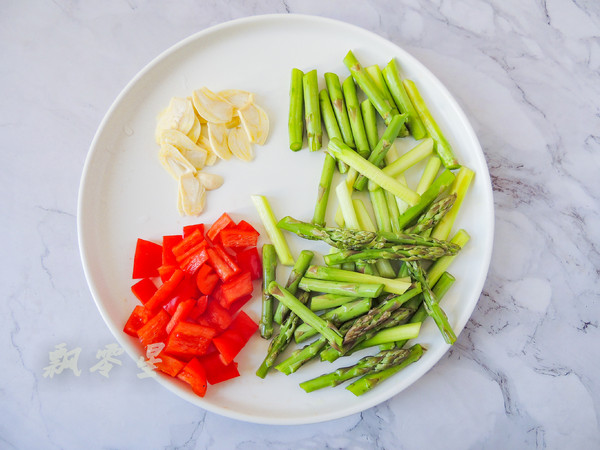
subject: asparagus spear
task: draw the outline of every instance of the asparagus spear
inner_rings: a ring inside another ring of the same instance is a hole
[[[380,295],[383,289],[384,285],[380,283],[379,284],[363,282],[352,282],[330,281],[304,277],[300,282],[300,288],[310,292],[317,292],[360,297],[375,298]]]
[[[368,373],[358,380],[348,386],[347,389],[357,396],[360,396],[373,388],[381,382],[398,372],[407,366],[419,360],[425,350],[419,344],[415,344],[410,350],[409,355],[400,363],[394,366],[376,373]]]
[[[439,127],[429,110],[418,89],[413,81],[405,79],[403,83],[411,101],[429,134],[433,138],[436,143],[435,149],[442,162],[447,169],[458,169],[460,165],[453,152],[452,148]]]
[[[322,142],[322,137],[321,116],[319,104],[319,97],[317,71],[313,70],[303,75],[303,87],[305,114],[306,127],[308,139],[308,144],[310,151],[315,151],[321,148]]]
[[[329,95],[326,89],[322,89],[319,94],[319,103],[324,124],[329,139],[334,138],[342,139],[342,134],[335,116]],[[348,166],[342,161],[337,161],[340,173],[344,173],[348,171]]]
[[[361,359],[355,365],[338,369],[334,372],[300,383],[300,387],[307,392],[311,392],[326,387],[335,387],[347,380],[369,373],[375,373],[396,365],[408,357],[410,350],[393,350],[382,352],[374,356],[368,356]]]
[[[347,282],[363,282],[377,284],[383,284],[383,292],[392,293],[399,295],[403,294],[409,288],[411,283],[399,278],[387,278],[353,272],[335,268],[315,265],[312,265],[306,270],[305,277],[310,278],[314,278],[323,280]]]
[[[397,245],[392,247],[380,248],[373,248],[355,251],[356,250],[342,250],[337,253],[326,255],[324,258],[326,264],[341,264],[345,262],[374,262],[379,259],[410,261],[427,260],[436,260],[446,255],[452,255],[456,254],[456,250],[442,247],[418,246],[409,246]]]
[[[366,99],[360,103],[360,105],[367,139],[371,152],[375,147],[379,141],[379,138],[377,122],[377,113],[370,100]]]
[[[263,270],[262,291],[262,307],[261,318],[259,324],[259,328],[261,337],[268,339],[273,335],[273,297],[268,291],[269,284],[276,279],[277,256],[276,254],[275,247],[271,244],[264,244],[262,248],[262,266]]]
[[[290,273],[286,284],[286,288],[291,294],[295,295],[301,279],[304,275],[312,260],[314,253],[308,250],[302,250]],[[279,303],[273,317],[273,320],[280,325],[290,310],[283,304]],[[268,288],[268,283],[266,285]]]
[[[379,331],[372,337],[363,341],[354,347],[352,351],[355,351],[383,344],[393,343],[397,341],[414,339],[418,337],[421,325],[420,321],[398,325],[393,327],[385,328]]]
[[[313,224],[324,226],[326,213],[331,187],[331,185],[335,169],[336,161],[332,156],[326,153],[319,184],[317,201],[312,221]]]
[[[430,138],[426,138],[410,150],[386,166],[383,170],[383,172],[390,176],[395,177],[432,154],[434,146],[434,141]]]
[[[323,310],[337,307],[349,302],[356,300],[359,297],[342,295],[332,294],[321,294],[323,295],[312,296],[310,304],[310,309],[313,311],[319,311]]]
[[[283,265],[290,266],[294,264],[294,261],[287,243],[281,231],[277,226],[277,222],[268,201],[266,197],[261,195],[252,195],[251,198],[255,206],[268,235],[275,248],[279,260]]]
[[[303,144],[304,122],[302,114],[303,112],[303,79],[304,73],[300,70],[296,68],[293,68],[291,73],[290,94],[290,105],[289,112],[288,129],[290,149],[294,151],[297,151],[301,149]]]
[[[301,349],[294,351],[291,356],[276,366],[275,368],[279,371],[287,375],[293,373],[298,370],[298,368],[319,354],[322,349],[329,343],[325,337],[321,337],[312,343],[307,345]]]
[[[414,234],[420,234],[432,228],[438,224],[454,204],[456,199],[456,194],[454,193],[447,196],[443,197],[431,204],[424,214],[420,216],[416,224],[403,230],[407,233]]]
[[[392,232],[391,224],[391,220],[385,192],[380,188],[375,190],[369,191],[369,194],[375,215],[375,217],[377,224],[377,228],[381,231]]]
[[[450,232],[471,182],[474,176],[474,172],[470,169],[464,166],[459,171],[450,189],[450,194],[456,194],[456,200],[450,210],[433,230],[432,235],[434,238],[445,239],[449,236]]]
[[[441,161],[437,155],[432,155],[428,160],[422,175],[419,181],[416,191],[419,195],[423,195],[423,194],[430,186],[437,176],[439,169],[441,165]]]
[[[428,269],[427,280],[430,285],[435,285],[438,281],[442,275],[448,268],[450,264],[454,259],[455,255],[450,256],[445,256],[439,259]],[[464,230],[460,229],[455,235],[450,242],[460,247],[460,248],[464,247],[470,238],[469,234]]]
[[[401,114],[396,106],[389,90],[385,82],[383,75],[379,66],[377,65],[372,65],[365,68],[365,70],[379,90],[385,99],[392,109],[392,115]]]
[[[364,158],[368,158],[370,151],[369,143],[367,138],[363,119],[354,82],[351,76],[343,82],[342,87],[344,96],[346,103],[349,120],[356,148],[357,153]]]
[[[333,108],[334,113],[344,141],[349,147],[354,148],[355,146],[354,139],[346,105],[339,78],[337,74],[333,73],[325,73],[324,76],[327,88]]]
[[[287,290],[279,285],[275,280],[269,286],[269,292],[276,297],[279,301],[283,303],[306,323],[310,324],[314,328],[324,337],[325,337],[334,348],[340,348],[343,342],[343,338],[335,328],[330,324],[326,322],[309,309]]]

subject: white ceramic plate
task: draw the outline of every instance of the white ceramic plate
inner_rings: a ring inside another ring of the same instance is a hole
[[[458,279],[442,303],[457,334],[463,329],[479,298],[489,265],[493,234],[493,202],[488,170],[479,143],[465,115],[450,94],[426,68],[399,47],[374,34],[351,25],[327,19],[293,15],[272,15],[254,17],[226,23],[193,35],[157,57],[132,80],[115,101],[100,125],[88,155],[80,185],[78,219],[79,243],[86,277],[100,313],[119,342],[134,359],[143,354],[136,342],[121,331],[136,302],[130,291],[132,260],[137,237],[159,241],[162,235],[179,233],[183,225],[200,222],[211,223],[226,210],[237,220],[242,219],[261,224],[249,198],[250,193],[267,195],[277,216],[289,215],[309,221],[312,216],[324,153],[288,150],[287,124],[289,79],[292,66],[306,71],[317,68],[321,84],[326,71],[336,72],[343,78],[349,74],[341,61],[350,48],[364,65],[383,64],[396,57],[406,77],[416,80],[423,95],[461,161],[477,173],[454,230],[465,227],[472,239],[449,269]],[[176,209],[176,184],[158,162],[154,131],[156,115],[167,105],[172,96],[186,96],[203,85],[215,90],[234,88],[255,92],[257,101],[269,114],[272,130],[265,146],[257,148],[254,162],[220,161],[211,171],[224,175],[225,186],[208,194],[206,212],[199,218],[181,218]],[[421,360],[359,399],[341,386],[307,394],[299,388],[298,383],[349,363],[341,357],[335,364],[314,362],[288,377],[274,371],[263,380],[253,374],[267,351],[267,343],[256,335],[238,358],[241,377],[209,388],[205,398],[196,397],[181,381],[159,376],[158,382],[184,399],[210,411],[241,420],[274,424],[296,424],[326,421],[359,412],[380,403],[401,392],[429,370],[448,349],[431,320],[425,322],[419,341],[429,349]],[[290,236],[290,246],[296,256],[303,247],[326,251],[327,247]],[[254,299],[244,308],[258,322],[260,306],[258,285]],[[279,281],[286,282],[287,270],[279,269]]]

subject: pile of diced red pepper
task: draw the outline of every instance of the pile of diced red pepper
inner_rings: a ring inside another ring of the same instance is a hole
[[[204,223],[183,227],[183,235],[163,236],[162,245],[138,238],[135,254],[132,279],[141,279],[132,286],[132,291],[142,304],[135,307],[124,328],[125,333],[137,338],[145,349],[150,344],[165,343],[164,348],[158,356],[155,365],[158,370],[189,383],[196,395],[205,396],[207,384],[215,384],[239,376],[237,365],[234,359],[259,326],[240,308],[252,297],[253,281],[262,278],[261,260],[257,248],[259,233],[248,223],[243,220],[236,224],[226,212],[205,232]],[[159,287],[154,283],[157,278],[161,281]]]

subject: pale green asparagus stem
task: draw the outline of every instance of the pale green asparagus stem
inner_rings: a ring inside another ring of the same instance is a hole
[[[342,87],[352,132],[357,153],[365,158],[369,158],[370,150],[359,102],[354,82],[351,76],[343,82]]]
[[[333,108],[344,142],[351,148],[355,148],[354,139],[348,115],[346,104],[338,75],[334,73],[325,73],[324,76],[327,88]]]
[[[294,265],[294,260],[292,256],[288,245],[282,232],[277,226],[277,220],[276,220],[269,203],[266,197],[261,195],[252,195],[251,198],[259,215],[269,237],[276,250],[279,260],[283,265],[290,266]]]
[[[464,166],[459,171],[450,189],[450,195],[456,194],[456,199],[452,207],[432,231],[432,237],[445,240],[450,234],[453,225],[466,194],[475,174],[472,170]]]
[[[319,104],[320,106],[322,119],[329,139],[336,138],[342,139],[342,135],[332,107],[330,98],[327,90],[324,89],[319,92]],[[338,168],[341,174],[347,172],[348,166],[341,161],[338,161]]]
[[[322,142],[322,132],[318,85],[317,73],[316,69],[304,74],[303,81],[303,88],[306,126],[308,141],[308,146],[310,151],[315,151],[321,148]]]
[[[421,195],[429,188],[437,176],[441,165],[441,161],[438,156],[434,155],[429,158],[429,159],[417,186],[416,192]]]
[[[310,266],[314,253],[308,250],[302,250],[291,271],[286,284],[286,288],[291,294],[296,295],[296,292],[301,279],[305,274],[306,270]],[[290,310],[284,305],[279,303],[275,312],[273,319],[276,323],[281,324]]]

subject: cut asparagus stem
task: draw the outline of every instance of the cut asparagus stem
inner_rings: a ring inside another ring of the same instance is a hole
[[[324,123],[327,134],[329,139],[336,138],[342,139],[342,135],[334,113],[330,98],[327,90],[324,89],[319,92],[319,103],[321,111],[321,115]],[[348,166],[341,161],[338,161],[338,168],[341,174],[347,172]]]
[[[308,146],[310,151],[315,151],[321,148],[322,142],[322,134],[321,117],[319,101],[318,81],[316,69],[306,73],[303,78],[303,88],[306,126],[308,141]]]
[[[266,197],[261,195],[252,195],[251,198],[266,230],[268,236],[275,248],[280,262],[284,265],[291,266],[295,263],[286,240],[278,226],[276,220],[269,203]]]
[[[381,92],[383,96],[392,109],[392,115],[401,114],[395,104],[390,92],[386,84],[381,70],[378,65],[373,65],[367,67],[364,69],[371,78],[374,83]]]
[[[290,150],[297,151],[301,149],[303,145],[304,126],[303,111],[304,102],[303,97],[303,79],[304,73],[300,70],[296,68],[293,68],[291,73],[290,92],[290,104],[288,126],[289,140]]]
[[[290,273],[286,284],[286,288],[291,294],[296,295],[296,292],[301,279],[304,275],[312,260],[314,253],[308,250],[302,250]],[[284,305],[279,303],[275,312],[273,319],[276,323],[281,324],[290,310]]]
[[[408,269],[413,279],[421,283],[423,291],[423,303],[428,315],[433,318],[441,333],[444,338],[445,342],[451,345],[456,341],[456,336],[443,309],[440,307],[437,299],[426,279],[425,273],[419,263],[415,262],[410,262],[408,265]]]
[[[345,226],[345,222],[343,216],[343,214],[341,208],[338,207],[334,219],[335,223],[337,224],[339,228],[344,228]]]
[[[393,232],[398,233],[402,231],[398,224],[398,219],[400,215],[397,202],[396,201],[396,197],[389,192],[384,190],[384,194],[386,198],[386,202],[388,206],[388,209],[390,217],[390,221],[391,227]]]
[[[429,208],[419,218],[416,224],[405,229],[405,233],[417,234],[421,234],[437,225],[443,219],[455,202],[457,194],[453,193],[444,197],[443,197],[431,204]]]
[[[363,68],[352,52],[350,50],[343,61],[346,66],[350,71],[354,80],[372,103],[383,119],[386,124],[389,124],[393,116],[392,111],[392,107],[386,99],[379,88],[375,84],[371,78]]]
[[[386,174],[379,168],[360,156],[338,139],[332,139],[328,145],[328,152],[332,154],[336,159],[341,159],[360,173],[382,188],[391,192],[396,196],[401,198],[409,204],[414,205],[420,201],[420,196],[413,191],[397,182],[395,179]]]
[[[369,158],[370,150],[359,102],[354,82],[351,76],[343,82],[342,87],[352,132],[357,153],[365,158]]]
[[[414,139],[419,140],[423,138],[428,134],[406,91],[403,84],[395,61],[391,60],[383,70],[383,75],[392,97],[399,111],[408,115],[407,125]]]
[[[434,119],[420,93],[415,83],[411,80],[405,79],[403,83],[411,101],[429,134],[436,143],[435,150],[444,165],[447,169],[458,169],[460,165],[453,152],[452,148]]]
[[[370,373],[375,373],[396,365],[402,361],[410,354],[410,350],[391,350],[393,351],[382,352],[374,356],[368,356],[361,359],[353,366],[341,368],[331,373],[300,383],[300,387],[307,392],[310,392],[327,387],[335,387],[350,379]]]
[[[271,244],[264,244],[262,248],[262,267],[263,271],[262,290],[262,307],[261,318],[259,324],[259,329],[261,337],[268,339],[273,335],[273,297],[268,291],[269,284],[276,279],[277,257],[275,247]]]
[[[375,232],[376,230],[375,226],[373,223],[364,203],[361,199],[353,199],[353,204],[354,208],[358,221],[360,230]]]
[[[343,338],[333,326],[322,319],[308,308],[293,295],[274,281],[269,285],[269,292],[285,305],[306,323],[310,324],[314,328],[335,348],[341,348],[343,340]]]
[[[451,185],[455,178],[455,176],[450,170],[446,170],[441,173],[426,191],[421,196],[421,200],[416,204],[407,209],[398,219],[400,228],[404,229],[414,223],[427,207],[442,193]]]
[[[293,352],[291,356],[276,366],[277,370],[287,375],[295,372],[304,364],[319,354],[322,349],[328,344],[327,338],[321,337],[320,338],[300,349]]]
[[[339,204],[341,209],[345,224],[346,228],[357,230],[360,228],[356,214],[353,206],[351,194],[351,190],[346,183],[342,181],[336,188],[336,193]]]
[[[428,269],[427,280],[430,285],[435,285],[444,272],[448,269],[449,266],[456,256],[454,255],[452,256],[445,256],[439,259]],[[462,248],[466,245],[470,238],[469,234],[465,230],[461,229],[453,237],[450,242]]]
[[[381,382],[395,374],[409,365],[419,360],[423,353],[424,349],[417,343],[415,346],[411,347],[409,355],[400,363],[394,366],[379,372],[367,374],[347,387],[347,389],[357,396],[362,395],[372,389]]]
[[[300,286],[301,289],[311,292],[317,292],[360,297],[376,298],[380,295],[385,285],[381,283],[355,282],[331,281],[305,277],[301,279]]]
[[[369,192],[370,197],[374,212],[377,224],[377,228],[381,231],[392,232],[391,222],[387,201],[384,190],[380,188]]]
[[[432,154],[434,146],[434,141],[430,138],[426,138],[410,150],[391,163],[386,166],[383,170],[389,176],[394,177],[402,173],[419,162]]]
[[[436,178],[438,174],[441,165],[441,161],[438,156],[434,155],[429,158],[422,175],[420,179],[416,190],[419,195],[421,195],[430,187],[432,183]]]
[[[323,295],[312,296],[310,304],[310,309],[313,311],[319,311],[327,309],[334,308],[353,301],[359,297],[331,294],[321,294]]]
[[[387,278],[347,271],[330,267],[311,265],[305,273],[305,277],[330,281],[349,282],[358,282],[376,284],[383,284],[383,292],[391,293],[399,295],[403,294],[410,287],[411,283],[407,279],[393,278]]]
[[[336,161],[332,156],[326,153],[323,165],[318,191],[318,195],[314,213],[312,223],[323,226],[325,225],[326,214],[330,193],[332,181],[335,169]]]
[[[366,99],[361,103],[361,111],[368,143],[371,151],[373,150],[379,141],[378,127],[377,122],[377,113],[370,100]]]
[[[327,321],[332,323],[337,326],[347,321],[366,314],[371,308],[372,303],[372,299],[368,298],[363,298],[340,306],[320,316],[322,318]],[[294,334],[294,336],[296,343],[301,343],[319,333],[308,324],[305,323],[298,326]]]
[[[450,234],[451,230],[468,189],[474,176],[474,172],[470,169],[464,166],[459,171],[450,189],[450,194],[456,194],[456,200],[450,210],[435,227],[432,231],[432,237],[440,239],[446,239]]]
[[[350,148],[355,148],[354,139],[346,106],[346,102],[343,94],[342,89],[338,75],[334,73],[325,73],[324,76],[327,88],[336,118],[338,124],[344,141]]]
[[[406,119],[407,115],[397,115],[393,117],[378,143],[369,156],[368,161],[379,168],[382,164],[386,154],[391,147],[394,141],[398,136],[401,127]],[[364,175],[359,175],[354,184],[354,188],[357,190],[364,190],[367,184],[368,180]]]
[[[421,321],[417,322],[399,325],[381,330],[371,338],[367,339],[355,346],[353,350],[357,351],[362,349],[384,344],[393,343],[397,341],[415,339],[418,337],[421,326]]]
[[[447,255],[454,255],[458,252],[452,248],[424,246],[408,246],[399,245],[380,249],[374,248],[355,251],[356,250],[342,250],[337,253],[327,255],[324,257],[325,263],[329,265],[342,264],[346,262],[374,262],[379,259],[410,261],[427,260],[436,260]]]

